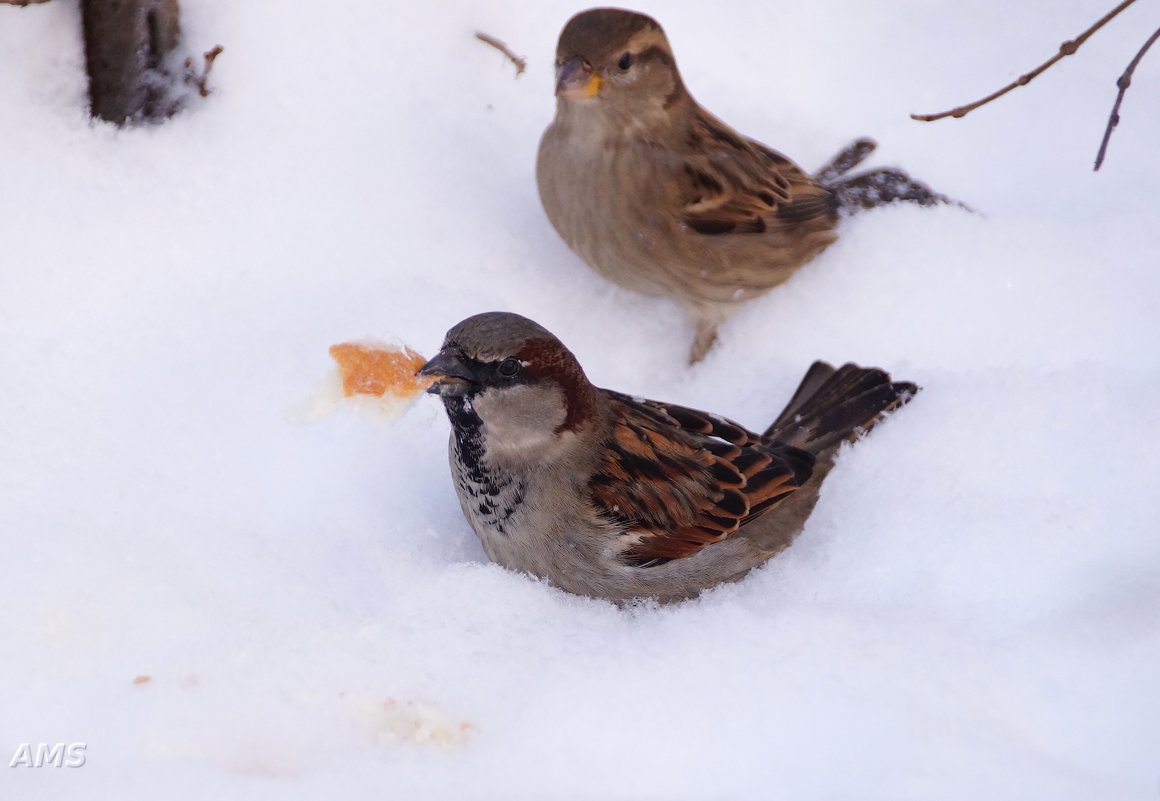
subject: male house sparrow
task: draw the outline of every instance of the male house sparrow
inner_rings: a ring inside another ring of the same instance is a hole
[[[884,371],[815,362],[778,418],[761,436],[719,416],[671,404],[635,398],[591,385],[573,354],[542,326],[517,314],[493,312],[470,317],[449,330],[440,352],[418,371],[436,380],[428,391],[441,396],[451,424],[449,463],[462,509],[493,562],[543,578],[568,592],[620,601],[643,597],[674,602],[720,583],[736,580],[786,547],[798,533],[817,500],[819,487],[841,442],[855,437],[916,392],[914,384],[893,382]]]
[[[858,139],[812,177],[778,152],[743,136],[700,107],[686,89],[660,24],[648,16],[618,9],[593,9],[574,16],[560,34],[556,63],[557,115],[542,137],[537,162],[537,182],[544,210],[561,237],[594,270],[621,286],[641,292],[672,297],[684,306],[697,328],[689,362],[700,361],[715,339],[717,326],[736,310],[739,303],[772,289],[834,240],[838,215],[903,199],[929,206],[948,200],[899,170],[881,169],[842,178],[876,147],[872,139]]]

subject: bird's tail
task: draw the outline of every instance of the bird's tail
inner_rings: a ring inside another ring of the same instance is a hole
[[[879,168],[852,175],[846,175],[865,160],[877,147],[876,141],[863,137],[848,145],[814,174],[816,180],[834,192],[842,213],[849,216],[865,210],[895,202],[910,202],[922,206],[953,204],[969,210],[967,206],[931,189],[928,185],[913,178],[898,168]]]
[[[814,174],[814,179],[824,185],[829,185],[861,163],[876,149],[877,143],[871,138],[861,138],[852,142],[844,148]]]
[[[763,435],[764,439],[785,443],[817,455],[844,440],[852,439],[871,428],[882,416],[907,402],[919,389],[914,383],[894,382],[889,374],[877,368],[863,368],[851,363],[836,369],[826,362],[818,361],[811,366],[787,406]]]

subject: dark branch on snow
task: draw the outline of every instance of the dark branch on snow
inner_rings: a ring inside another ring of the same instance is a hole
[[[1065,57],[1074,54],[1085,41],[1108,22],[1136,1],[1134,0],[1124,0],[1115,8],[1073,40],[1066,41],[1061,44],[1057,53],[1050,59],[1006,86],[979,100],[950,110],[933,114],[910,114],[911,118],[918,121],[933,121],[949,117],[959,118],[1021,86],[1028,84],[1037,76]]]
[[[1157,29],[1149,38],[1129,64],[1125,71],[1119,78],[1116,83],[1118,91],[1094,165],[1094,171],[1098,171],[1103,163],[1110,138],[1120,120],[1119,113],[1120,106],[1127,89],[1130,85],[1132,77],[1137,66],[1153,43],[1160,37],[1160,29]]]

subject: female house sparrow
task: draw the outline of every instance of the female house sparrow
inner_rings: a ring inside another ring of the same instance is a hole
[[[785,281],[795,270],[835,240],[838,215],[902,199],[928,206],[948,200],[898,170],[878,169],[851,177],[840,177],[868,156],[876,144],[867,138],[855,142],[812,177],[780,153],[739,134],[699,106],[686,89],[661,25],[648,16],[618,9],[592,9],[572,17],[559,37],[556,65],[557,115],[542,137],[537,162],[537,182],[544,210],[561,237],[594,270],[621,286],[641,292],[672,297],[684,306],[697,327],[689,362],[701,360],[715,339],[717,328],[741,303]]]
[[[816,361],[777,420],[761,436],[722,417],[671,404],[640,399],[591,385],[573,354],[543,327],[517,314],[492,312],[468,318],[449,330],[441,351],[418,371],[436,380],[428,391],[441,396],[452,426],[448,456],[462,510],[491,560],[511,569],[532,573],[569,592],[617,601],[648,597],[668,602],[692,596],[719,583],[736,580],[786,547],[802,528],[839,445],[871,427],[881,415],[903,403],[917,390],[914,384],[893,382],[885,372],[848,364],[838,369]]]

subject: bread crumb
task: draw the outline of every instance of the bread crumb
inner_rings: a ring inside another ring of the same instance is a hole
[[[331,346],[329,353],[339,365],[344,396],[363,395],[383,396],[388,393],[403,398],[418,394],[431,385],[432,380],[415,376],[426,360],[422,355],[407,347],[377,347],[352,343],[342,343]]]

